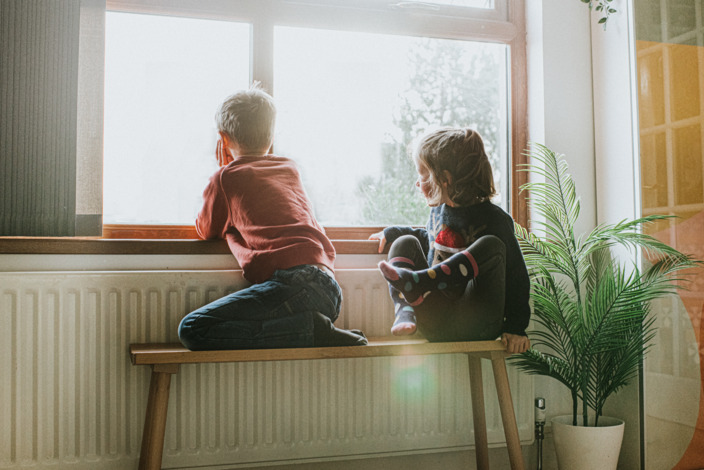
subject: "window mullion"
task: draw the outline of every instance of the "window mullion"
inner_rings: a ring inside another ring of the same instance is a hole
[[[263,88],[273,94],[274,72],[274,23],[268,19],[260,17],[255,20],[252,25],[252,49],[250,53],[251,69],[251,80],[260,82]]]

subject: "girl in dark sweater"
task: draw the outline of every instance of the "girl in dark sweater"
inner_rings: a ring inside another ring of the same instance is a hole
[[[390,227],[370,237],[380,241],[380,253],[391,242],[388,259],[379,263],[380,270],[389,283],[390,293],[395,306],[395,321],[391,330],[394,335],[412,335],[418,330],[430,341],[485,340],[501,337],[509,353],[519,353],[528,349],[530,344],[525,331],[530,318],[529,295],[530,283],[524,260],[514,233],[514,223],[511,216],[490,201],[495,192],[492,170],[480,135],[471,129],[444,128],[426,135],[420,142],[414,153],[414,160],[419,177],[416,184],[432,209],[426,229],[406,227]]]

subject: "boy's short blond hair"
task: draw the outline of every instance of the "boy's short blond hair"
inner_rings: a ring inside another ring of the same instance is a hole
[[[228,97],[220,107],[216,115],[216,124],[219,131],[226,134],[245,151],[267,151],[273,142],[276,113],[273,98],[255,83],[248,90],[244,90]]]
[[[496,193],[491,165],[485,151],[483,141],[479,133],[469,128],[444,128],[426,134],[419,142],[413,157],[425,165],[430,172],[432,185],[428,200],[429,205],[439,205],[443,197],[442,187],[446,183],[446,194],[450,201],[460,206],[465,206],[491,199]]]

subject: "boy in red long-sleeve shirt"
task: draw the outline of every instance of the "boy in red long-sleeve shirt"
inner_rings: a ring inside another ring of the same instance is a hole
[[[179,325],[179,337],[185,346],[193,350],[271,348],[367,344],[362,332],[337,329],[333,325],[339,314],[341,303],[341,290],[334,277],[335,249],[314,216],[295,164],[292,160],[268,153],[272,145],[276,110],[271,96],[256,86],[225,99],[216,117],[219,134],[216,155],[220,168],[211,178],[204,192],[204,204],[196,220],[196,229],[202,239],[224,238],[242,269],[244,276],[252,285],[209,304],[187,315]]]

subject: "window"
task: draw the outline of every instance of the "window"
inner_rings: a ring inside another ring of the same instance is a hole
[[[213,119],[218,105],[233,89],[246,88],[249,82],[250,25],[240,23],[187,18],[108,12],[106,18],[105,120],[104,143],[103,221],[110,224],[191,224],[201,202],[201,195],[207,179],[216,169],[213,146],[218,134]]]
[[[523,80],[522,3],[503,0],[448,0],[390,3],[378,0],[267,1],[242,1],[225,6],[220,2],[201,2],[187,6],[156,0],[138,6],[133,2],[107,1],[104,182],[104,222],[115,234],[115,224],[143,225],[192,225],[208,177],[215,169],[215,110],[226,96],[256,80],[275,96],[278,112],[275,152],[297,160],[319,221],[329,227],[380,226],[395,223],[424,224],[428,210],[414,188],[415,170],[406,153],[411,141],[430,128],[445,125],[474,127],[482,133],[491,157],[500,197],[495,201],[521,218],[516,196],[515,161],[523,149],[522,132],[510,133],[515,126],[524,127],[525,114],[516,80]]]
[[[414,185],[416,174],[407,152],[412,140],[430,128],[440,126],[471,126],[479,129],[493,158],[496,182],[503,196],[508,188],[503,185],[507,159],[506,90],[506,45],[453,40],[284,27],[274,29],[274,89],[279,109],[277,151],[296,160],[301,167],[305,185],[322,224],[336,226],[355,225],[424,224],[427,218],[427,207]]]

